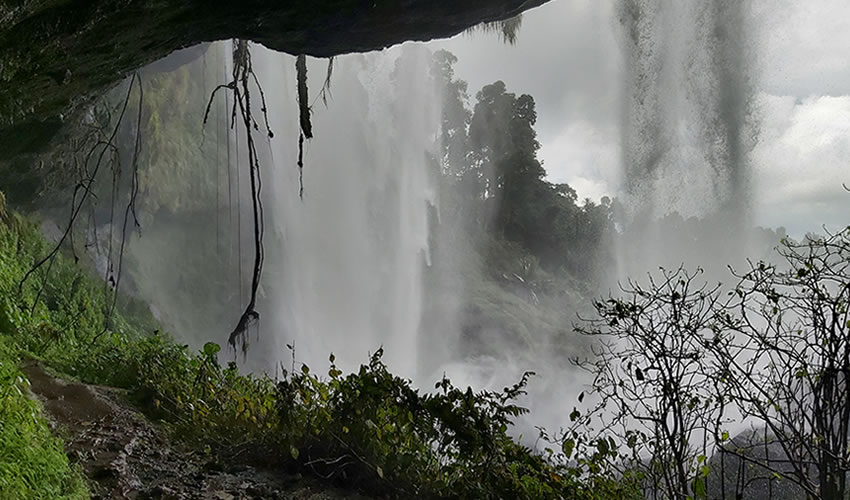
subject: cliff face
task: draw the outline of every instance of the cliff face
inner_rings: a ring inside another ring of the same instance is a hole
[[[283,52],[321,56],[378,49],[408,40],[424,40],[450,36],[478,23],[511,17],[548,0],[243,0],[238,2],[214,0],[8,0],[0,6],[0,135],[7,137],[0,141],[0,159],[36,147],[45,131],[54,128],[77,103],[124,77],[128,73],[175,50],[201,42],[232,38],[248,39]],[[33,127],[40,132],[31,139]]]

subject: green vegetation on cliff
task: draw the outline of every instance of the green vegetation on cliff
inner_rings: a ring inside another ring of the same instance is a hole
[[[72,466],[63,451],[61,441],[52,435],[46,420],[42,417],[39,405],[27,397],[27,382],[17,366],[18,353],[6,337],[0,337],[0,499],[36,500],[43,499],[81,499],[88,498],[85,482],[80,473]]]
[[[19,285],[27,270],[50,249],[33,221],[16,214],[0,225],[0,319],[2,366],[5,392],[17,391],[24,383],[13,363],[24,355],[39,358],[56,370],[86,382],[123,388],[143,411],[161,422],[186,443],[225,462],[255,461],[330,478],[340,485],[376,495],[393,497],[512,498],[606,498],[635,495],[634,489],[609,477],[599,468],[602,458],[589,456],[583,461],[566,463],[555,455],[543,457],[517,442],[506,433],[512,420],[526,411],[514,402],[524,392],[525,378],[501,392],[477,392],[457,388],[445,379],[438,382],[433,393],[420,393],[410,382],[390,374],[377,353],[355,373],[343,375],[332,362],[326,376],[318,376],[304,365],[293,364],[281,379],[240,375],[235,362],[222,367],[218,345],[209,343],[196,355],[163,334],[150,332],[153,322],[143,307],[129,299],[119,299],[119,310],[106,320],[110,296],[102,283],[61,253],[47,276],[44,268]],[[78,475],[69,467],[58,440],[52,438],[30,402],[17,392],[11,396],[16,403],[3,409],[26,419],[5,418],[3,432],[34,443],[28,447],[2,444],[1,470],[14,480],[23,497],[86,496]],[[8,455],[9,450],[26,453],[32,464]],[[15,464],[23,472],[6,472]]]

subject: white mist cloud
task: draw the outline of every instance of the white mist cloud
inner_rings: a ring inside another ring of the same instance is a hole
[[[620,159],[620,150],[618,132],[612,127],[606,127],[584,120],[579,120],[566,124],[563,130],[550,141],[542,146],[540,156],[548,173],[549,181],[557,183],[567,183],[576,190],[580,199],[587,197],[597,201],[603,196],[611,196],[617,189]]]
[[[753,153],[755,197],[758,201],[755,209],[758,224],[769,226],[785,226],[792,235],[800,235],[808,231],[819,231],[822,225],[834,229],[850,223],[850,194],[842,188],[842,183],[850,185],[850,96],[831,97],[827,96],[812,97],[799,101],[792,97],[780,97],[763,94],[760,99],[763,116],[760,141]]]
[[[757,28],[756,37],[758,52],[757,56],[761,63],[763,88],[768,92],[779,95],[793,95],[803,97],[813,95],[850,95],[850,66],[846,49],[850,46],[850,4],[845,0],[759,0],[754,3],[754,18]]]

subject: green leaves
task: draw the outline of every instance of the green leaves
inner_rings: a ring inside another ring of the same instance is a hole
[[[216,343],[211,342],[207,342],[203,347],[203,355],[210,358],[216,356],[221,350],[221,346]]]
[[[571,458],[573,451],[575,448],[575,440],[571,438],[563,440],[562,447],[562,451],[564,455],[567,459]]]

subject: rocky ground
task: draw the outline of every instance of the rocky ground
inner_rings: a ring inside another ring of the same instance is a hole
[[[201,499],[224,500],[273,499],[323,500],[332,499],[363,499],[317,484],[309,479],[272,470],[264,470],[246,466],[223,466],[203,454],[194,452],[170,441],[165,434],[125,401],[121,390],[66,381],[50,374],[36,361],[28,361],[23,368],[30,381],[33,396],[42,402],[45,412],[56,432],[64,438],[67,452],[72,462],[79,464],[89,480],[93,499],[159,499],[166,500]]]

